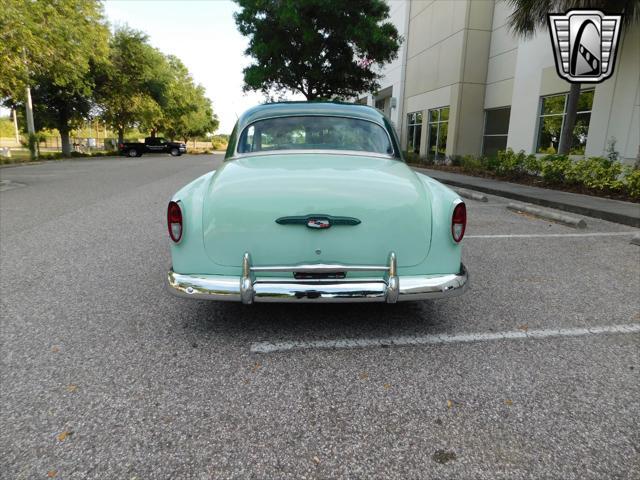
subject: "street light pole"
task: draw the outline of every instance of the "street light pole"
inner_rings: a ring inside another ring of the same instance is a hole
[[[33,135],[35,135],[35,128],[34,123],[33,110],[32,99],[29,84],[26,87],[26,100],[25,104],[26,112],[26,120],[27,124],[28,140],[30,147],[33,143]],[[27,59],[26,47],[23,47],[23,58],[28,71],[29,71]],[[34,149],[32,153],[34,159],[37,159],[38,155],[38,144],[36,143]]]
[[[12,111],[13,120],[15,132],[15,136],[16,142],[19,145],[20,142],[18,125],[17,118],[17,112],[16,108],[13,108]]]
[[[26,100],[25,105],[26,109],[26,113],[27,129],[29,137],[29,144],[31,145],[33,141],[32,135],[35,135],[35,130],[33,112],[33,108],[31,94],[29,85],[26,88]],[[36,160],[38,157],[38,147],[37,142],[33,151],[33,155]]]
[[[29,85],[26,88],[26,111],[27,129],[29,134],[35,134],[33,111],[32,99]]]

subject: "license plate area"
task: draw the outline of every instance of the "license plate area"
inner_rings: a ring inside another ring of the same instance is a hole
[[[306,272],[294,272],[293,275],[296,280],[310,280],[333,279],[344,279],[346,276],[346,272],[332,272],[328,273]]]

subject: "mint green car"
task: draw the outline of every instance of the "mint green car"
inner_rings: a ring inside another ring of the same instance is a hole
[[[460,295],[468,285],[468,274],[461,260],[461,242],[466,228],[466,206],[454,191],[405,165],[394,129],[380,112],[370,107],[355,104],[294,102],[265,104],[243,113],[231,135],[223,166],[191,182],[174,195],[167,210],[173,267],[168,274],[168,289],[179,297],[251,303],[256,302],[387,302],[425,300]]]

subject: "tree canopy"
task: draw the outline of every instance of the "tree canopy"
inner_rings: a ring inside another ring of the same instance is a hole
[[[547,26],[547,14],[552,13],[564,13],[571,9],[587,8],[600,10],[608,14],[625,13],[622,20],[624,25],[630,25],[640,20],[640,0],[507,0],[514,10],[509,19],[511,27],[515,33],[526,37],[534,34],[536,30]]]
[[[261,91],[267,95],[274,91],[292,90],[302,93],[308,100],[345,98],[354,96],[362,92],[376,90],[379,86],[378,80],[381,76],[375,69],[395,59],[402,40],[393,24],[387,21],[389,17],[389,6],[382,0],[281,0],[277,1],[259,0],[235,0],[241,8],[235,15],[235,20],[240,32],[249,38],[249,45],[245,53],[255,61],[244,69],[244,90]]]
[[[37,129],[54,128],[60,132],[64,154],[70,154],[69,133],[88,119],[101,118],[117,132],[121,142],[127,129],[135,127],[152,135],[159,131],[170,137],[188,138],[213,133],[219,124],[203,87],[195,83],[188,70],[178,58],[166,55],[150,45],[148,35],[125,26],[109,32],[100,0],[4,0],[0,13],[0,103],[13,107],[24,106],[26,88],[30,86]]]
[[[0,97],[21,98],[24,93],[24,89],[36,77],[45,76],[58,86],[76,85],[84,82],[92,61],[106,55],[108,31],[103,16],[101,3],[94,0],[68,0],[53,2],[46,0],[3,0],[0,10]]]
[[[166,56],[149,44],[147,34],[126,27],[115,30],[110,42],[109,61],[100,67],[97,82],[97,96],[102,118],[118,132],[119,141],[123,141],[123,134],[126,129],[136,126],[152,135],[159,131],[163,132],[166,136],[185,139],[214,132],[218,125],[210,100],[205,95],[204,88],[196,84],[185,65],[175,56]]]
[[[150,45],[146,34],[126,27],[116,29],[110,40],[108,60],[98,67],[96,92],[102,118],[118,133],[119,139],[122,143],[124,131],[139,123],[152,123],[152,119],[161,115],[160,105],[167,81],[167,75],[162,68],[165,62],[164,56]]]

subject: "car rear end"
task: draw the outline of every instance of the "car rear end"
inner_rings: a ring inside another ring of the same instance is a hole
[[[177,194],[170,206],[168,227],[172,240],[173,269],[169,272],[168,281],[172,293],[188,298],[252,302],[387,302],[441,298],[464,293],[469,276],[460,260],[461,243],[466,226],[466,209],[460,198],[448,188],[408,168],[396,155],[397,144],[378,151],[335,151],[317,148],[268,151],[276,142],[273,130],[262,136],[262,149],[236,149],[237,155],[216,172],[204,177]]]

